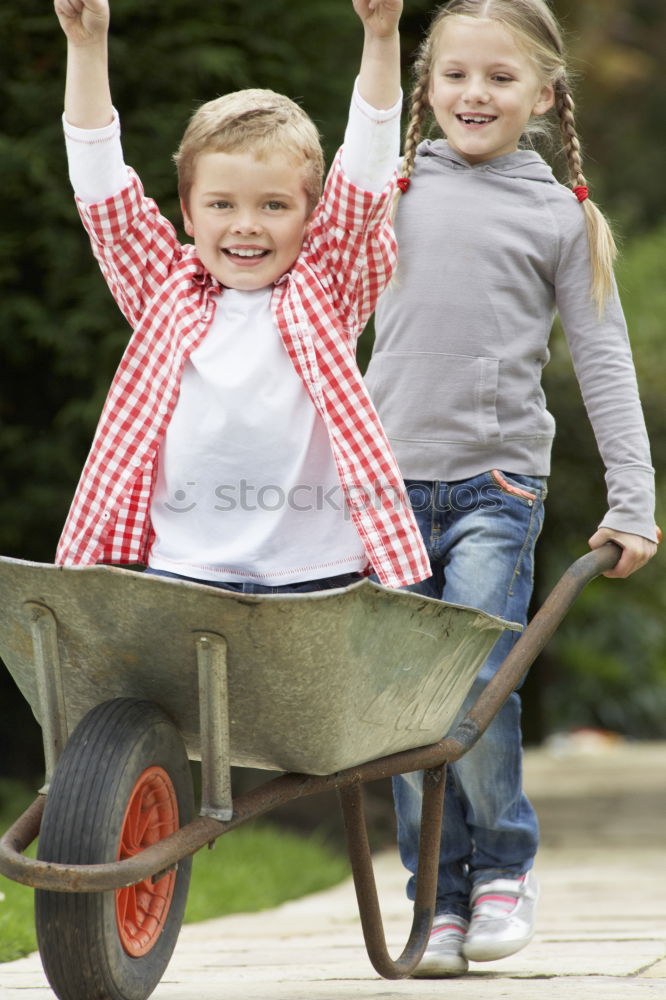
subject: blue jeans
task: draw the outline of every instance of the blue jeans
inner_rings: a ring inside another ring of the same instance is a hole
[[[457,483],[406,481],[410,500],[430,557],[433,576],[407,589],[449,602],[473,607],[525,625],[533,584],[533,553],[542,526],[546,484],[542,478],[491,472]],[[522,790],[522,745],[520,724],[521,698],[514,691],[476,745],[448,769],[440,859],[436,912],[469,917],[469,897],[473,885],[499,877],[518,877],[531,868],[538,844],[538,822],[533,809]],[[412,874],[407,885],[407,897],[414,899],[422,793],[422,771],[394,777],[393,788],[398,828],[398,844],[403,864]],[[507,630],[492,649],[455,722],[462,719],[512,647],[519,633]]]
[[[208,581],[190,577],[164,570],[154,569],[148,567],[145,572],[152,575],[174,579],[179,579],[245,594],[279,594],[304,593],[346,587],[364,578],[360,573],[350,573],[324,578],[280,585],[265,585],[249,582]]]

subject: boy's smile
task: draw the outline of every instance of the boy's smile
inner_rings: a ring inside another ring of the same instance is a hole
[[[260,159],[252,152],[217,152],[207,151],[197,157],[194,180],[187,204],[181,203],[186,233],[193,237],[200,259],[209,272],[224,286],[241,290],[255,290],[270,285],[288,271],[300,253],[309,218],[308,199],[304,184],[304,167],[278,150],[266,159]]]
[[[495,21],[454,15],[445,21],[437,38],[428,97],[437,121],[452,148],[471,163],[478,163],[515,151],[531,115],[544,114],[553,104],[553,87],[542,85],[532,62],[508,30]]]

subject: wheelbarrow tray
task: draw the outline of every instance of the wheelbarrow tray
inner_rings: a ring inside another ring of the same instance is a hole
[[[504,629],[520,627],[475,610],[385,588],[366,579],[345,589],[300,595],[251,596],[107,566],[69,568],[4,558],[0,559],[0,654],[39,722],[42,700],[36,675],[33,625],[36,612],[43,607],[55,617],[65,731],[69,733],[91,708],[112,698],[130,696],[155,702],[165,710],[182,734],[191,760],[201,759],[196,641],[200,635],[219,636],[226,640],[231,765],[324,775],[401,751],[434,743],[447,733],[490,649]]]
[[[0,839],[0,873],[35,888],[40,952],[50,983],[61,1000],[92,996],[145,1000],[164,973],[182,921],[191,854],[236,827],[291,799],[332,789],[339,792],[365,943],[373,966],[384,978],[397,979],[412,975],[425,950],[434,915],[447,763],[458,760],[475,744],[521,679],[585,584],[617,563],[619,551],[612,543],[581,558],[566,571],[501,665],[448,736],[437,738],[448,729],[489,649],[507,623],[470,610],[383,588],[366,581],[345,590],[298,596],[250,597],[112,568],[66,569],[0,558],[0,652],[43,726],[47,782],[35,801]],[[400,957],[392,959],[386,947],[363,812],[363,782],[424,769],[420,846],[412,929]],[[228,762],[292,771],[232,799]],[[164,810],[164,802],[182,801],[174,815],[190,816],[188,755],[202,757],[201,814],[178,828]],[[125,942],[139,929],[142,952],[135,958]],[[34,860],[23,853],[39,833],[41,855]],[[105,781],[81,780],[104,764]],[[167,876],[176,888],[162,891]],[[70,741],[67,734],[81,720]]]

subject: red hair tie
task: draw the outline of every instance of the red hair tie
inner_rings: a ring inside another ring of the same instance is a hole
[[[580,203],[587,199],[589,195],[589,187],[580,185],[572,188],[573,192]]]
[[[397,185],[403,194],[408,190],[410,184],[410,179],[407,177],[400,177],[397,181]]]

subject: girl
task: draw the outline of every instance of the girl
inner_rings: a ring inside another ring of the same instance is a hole
[[[609,508],[589,542],[592,549],[612,538],[623,552],[610,576],[627,577],[655,553],[654,476],[625,325],[613,278],[614,242],[607,223],[588,195],[560,31],[544,0],[451,0],[435,17],[418,56],[396,217],[400,264],[397,275],[377,308],[375,349],[365,378],[404,476],[430,554],[432,577],[412,589],[443,600],[472,606],[524,624],[533,582],[533,552],[541,527],[554,423],[540,385],[555,310],[559,312],[606,473]],[[532,939],[537,888],[531,869],[539,840],[536,816],[522,789],[519,695],[514,692],[476,747],[449,769],[435,927],[417,975],[443,976],[464,973],[470,960],[486,961],[512,954]],[[406,868],[416,872],[422,777],[418,773],[394,779],[400,853]],[[560,185],[540,155],[520,144],[537,119],[554,107],[559,122],[572,188]],[[516,633],[507,632],[489,657],[461,715],[506,656]],[[432,113],[445,139],[419,141],[427,114]],[[413,898],[413,874],[407,893]]]

